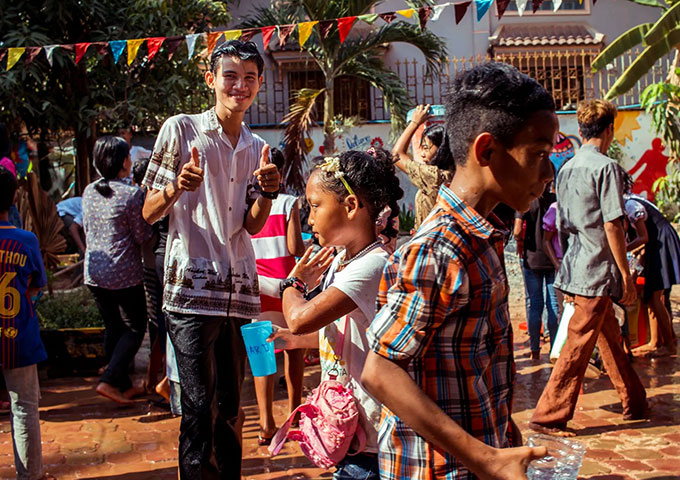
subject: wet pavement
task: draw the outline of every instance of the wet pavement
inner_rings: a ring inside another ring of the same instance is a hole
[[[61,479],[79,478],[132,480],[177,478],[177,445],[179,418],[173,418],[166,409],[156,404],[160,397],[140,400],[132,406],[118,406],[94,393],[95,377],[42,379],[41,422],[44,461],[47,471]],[[644,383],[652,408],[649,418],[641,421],[623,421],[618,397],[605,374],[598,377],[591,369],[586,379],[574,419],[569,425],[577,432],[577,440],[585,443],[588,449],[579,477],[604,480],[651,479],[659,480],[680,479],[680,358],[677,354],[670,357],[636,360],[634,364]],[[279,456],[270,459],[266,447],[257,446],[258,421],[252,382],[250,377],[246,382],[243,398],[247,418],[244,428],[243,477],[249,479],[330,479],[331,472],[316,468],[307,460],[294,443],[287,443]],[[512,298],[511,309],[515,331],[515,347],[518,372],[513,416],[524,433],[528,434],[527,424],[551,369],[545,345],[539,362],[528,359],[528,336],[516,327],[525,318],[520,294]],[[0,478],[15,478],[8,413],[0,413]],[[275,414],[278,424],[282,423],[286,415],[285,388],[275,386]],[[319,383],[319,366],[307,368],[305,380],[306,393]],[[680,334],[680,288],[673,295],[676,332]]]

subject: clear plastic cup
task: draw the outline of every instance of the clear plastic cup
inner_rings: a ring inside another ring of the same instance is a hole
[[[272,323],[269,321],[259,321],[241,326],[241,331],[244,341],[253,376],[267,376],[276,373],[277,369],[273,342],[267,342],[266,340],[272,333]]]
[[[532,447],[543,446],[547,447],[548,453],[545,457],[531,462],[528,467],[527,476],[529,480],[576,480],[581,466],[586,449],[582,443],[567,439],[538,433],[535,433],[528,436],[527,445]]]

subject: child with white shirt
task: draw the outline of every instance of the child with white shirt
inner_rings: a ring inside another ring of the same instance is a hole
[[[376,222],[387,226],[379,233],[390,238],[397,235],[391,220],[399,214],[398,200],[403,196],[390,155],[382,150],[369,149],[368,152],[348,151],[336,157],[326,158],[311,174],[306,189],[307,200],[310,206],[309,224],[323,249],[313,256],[309,248],[281,287],[284,315],[290,330],[278,330],[273,337],[284,341],[285,348],[319,348],[323,381],[333,377],[352,388],[360,414],[359,424],[367,438],[365,448],[358,455],[347,455],[337,466],[333,479],[359,478],[378,479],[377,437],[382,405],[368,394],[361,383],[361,374],[369,348],[365,332],[375,314],[377,293],[384,266],[389,255],[376,233]],[[308,301],[304,294],[322,283],[322,292]],[[342,250],[333,258],[334,247]]]

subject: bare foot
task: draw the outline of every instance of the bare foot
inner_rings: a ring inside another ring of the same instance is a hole
[[[146,389],[144,385],[133,385],[132,387],[123,392],[123,396],[128,399],[132,399],[132,398],[146,394]]]
[[[660,347],[660,346],[652,344],[645,344],[640,346],[633,349],[632,352],[634,356],[645,356],[657,351]]]
[[[532,422],[529,423],[529,428],[537,432],[559,437],[572,437],[577,436],[575,432],[566,429],[566,425],[564,428],[554,427],[548,427]]]
[[[155,391],[168,402],[170,401],[170,386],[169,381],[167,375],[155,386]]]
[[[98,394],[108,398],[118,403],[127,405],[133,403],[130,399],[125,397],[120,391],[111,385],[104,382],[100,382],[97,386],[95,390]]]

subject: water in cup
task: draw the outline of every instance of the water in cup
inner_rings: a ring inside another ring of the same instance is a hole
[[[585,452],[585,448],[583,444],[575,441],[543,434],[534,433],[528,437],[527,445],[532,447],[541,446],[547,447],[548,451],[547,456],[531,462],[528,467],[527,476],[529,480],[576,480],[582,463]]]

